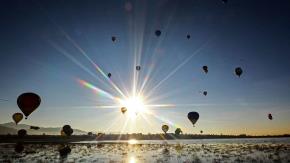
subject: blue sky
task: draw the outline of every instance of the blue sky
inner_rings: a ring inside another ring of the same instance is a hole
[[[41,96],[42,102],[40,106],[24,123],[43,126],[61,126],[65,124],[88,131],[125,132],[161,132],[161,124],[169,124],[172,133],[178,125],[187,133],[197,133],[202,129],[204,133],[257,134],[272,134],[289,133],[290,100],[290,78],[289,73],[290,63],[290,20],[290,2],[285,0],[271,1],[234,0],[224,4],[219,0],[165,1],[37,1],[2,1],[0,9],[1,28],[0,26],[0,54],[0,98],[9,100],[0,102],[0,123],[12,121],[11,117],[14,112],[19,112],[16,102],[17,97],[23,92],[35,92]],[[133,87],[133,74],[136,73],[134,59],[141,65],[137,87],[139,89],[147,74],[152,71],[141,95],[145,96],[159,83],[159,87],[151,94],[148,100],[157,99],[151,104],[174,104],[176,107],[160,108],[149,108],[156,116],[146,115],[151,125],[140,116],[124,125],[128,117],[121,114],[119,108],[90,108],[101,105],[115,105],[113,101],[81,85],[78,79],[84,80],[117,97],[121,96],[83,54],[84,53],[106,73],[112,72],[112,81],[125,93],[126,88],[130,93],[126,96],[132,96],[131,91]],[[198,111],[201,117],[194,129],[186,117],[189,111]],[[245,70],[240,79],[234,75],[234,69],[239,66]],[[202,70],[203,65],[209,66],[209,74],[204,74]],[[158,38],[153,34],[158,28],[163,32]],[[272,113],[274,117],[273,122],[267,119],[267,113]],[[205,98],[201,92],[206,89],[209,93]],[[111,41],[112,36],[118,37],[116,42]],[[191,39],[186,39],[187,34],[191,35]]]

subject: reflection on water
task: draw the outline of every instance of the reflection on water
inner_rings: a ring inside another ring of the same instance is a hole
[[[138,142],[138,141],[134,139],[132,139],[128,140],[128,143],[131,144],[137,144]]]
[[[129,161],[129,163],[136,163],[136,161],[134,157],[131,157]]]
[[[290,162],[290,139],[237,139],[235,140],[222,140],[218,141],[210,140],[198,140],[203,143],[196,143],[197,141],[182,140],[176,141],[167,141],[167,144],[162,141],[157,141],[142,143],[142,141],[132,140],[128,141],[125,143],[105,143],[101,144],[91,143],[72,143],[62,147],[69,147],[71,150],[65,158],[60,155],[60,145],[56,144],[24,144],[24,151],[20,153],[14,151],[15,144],[0,144],[0,162],[81,162],[125,162],[129,163],[150,162],[229,162]]]

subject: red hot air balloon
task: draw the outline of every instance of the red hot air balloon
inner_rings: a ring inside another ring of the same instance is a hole
[[[32,112],[38,108],[41,102],[41,100],[40,96],[34,93],[24,93],[20,95],[17,100],[17,104],[20,109],[26,117],[26,120],[27,118]]]

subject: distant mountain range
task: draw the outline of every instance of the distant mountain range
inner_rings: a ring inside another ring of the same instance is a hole
[[[61,127],[45,127],[37,126],[41,128],[38,130],[34,130],[30,129],[30,125],[24,124],[20,124],[16,125],[15,123],[11,122],[8,123],[0,124],[0,133],[1,135],[12,134],[17,134],[17,131],[21,129],[23,129],[27,130],[28,135],[40,135],[44,134],[49,135],[60,135]],[[88,132],[77,129],[74,129],[74,131],[73,135],[81,135],[88,134],[86,133]]]

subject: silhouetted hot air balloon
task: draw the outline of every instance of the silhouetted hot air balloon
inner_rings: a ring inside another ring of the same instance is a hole
[[[204,91],[203,94],[205,96],[207,96],[207,91]]]
[[[177,135],[181,135],[179,134],[182,133],[182,130],[179,128],[178,127],[175,131],[176,136]]]
[[[141,66],[136,66],[136,70],[139,71],[141,70]]]
[[[39,130],[41,128],[37,126],[30,126],[30,129],[37,130]]]
[[[70,125],[64,125],[62,129],[64,133],[68,136],[71,136],[73,132],[73,130]]]
[[[206,74],[207,72],[208,74],[208,66],[203,66],[202,68]]]
[[[190,37],[191,37],[188,33],[186,37],[188,38],[186,39],[190,39]]]
[[[161,34],[161,31],[160,30],[156,30],[155,33],[155,34],[158,38]]]
[[[27,131],[25,129],[21,129],[19,130],[18,131],[18,137],[22,138],[27,135]]]
[[[167,125],[162,125],[162,129],[165,134],[169,129],[169,126]]]
[[[14,113],[12,117],[14,121],[16,124],[17,125],[23,118],[23,114],[21,113]]]
[[[270,112],[268,115],[268,119],[271,120],[273,119],[272,114]]]
[[[110,79],[111,77],[111,73],[108,73],[107,75]]]
[[[203,130],[200,130],[200,133],[203,134]]]
[[[111,36],[113,37],[111,38],[114,43],[116,41],[116,37],[115,36]]]
[[[242,68],[241,67],[237,67],[236,69],[235,67],[235,72],[238,77],[240,77],[243,72]]]
[[[124,114],[127,110],[127,108],[126,107],[122,107],[121,110],[122,113]]]
[[[34,93],[24,93],[20,95],[17,100],[17,104],[18,106],[26,117],[26,120],[27,118],[32,112],[38,108],[41,102],[41,97]]]
[[[199,113],[195,112],[189,112],[187,116],[189,120],[190,120],[193,125],[193,127],[199,118]]]

